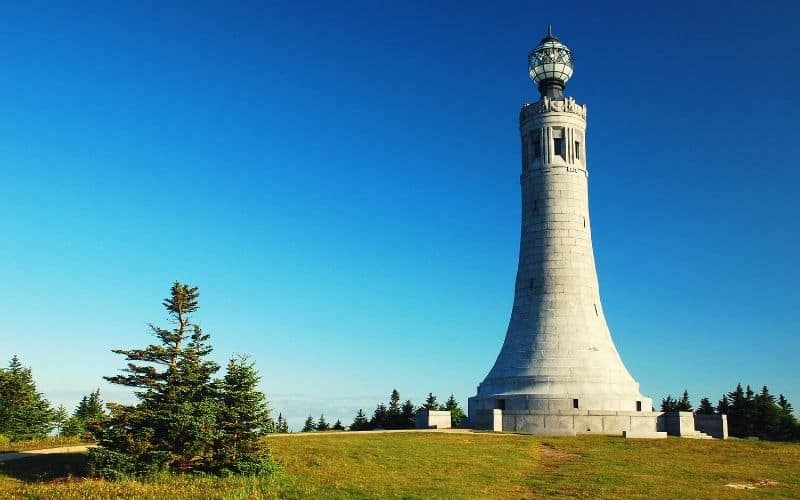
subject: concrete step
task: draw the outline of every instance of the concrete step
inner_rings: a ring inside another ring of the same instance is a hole
[[[627,439],[667,439],[667,432],[658,432],[636,431],[623,431],[623,437]]]

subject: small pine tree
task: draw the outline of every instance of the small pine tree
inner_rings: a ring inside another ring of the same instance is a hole
[[[369,421],[366,416],[363,409],[359,409],[355,417],[353,422],[350,427],[350,430],[356,431],[363,430],[369,430]]]
[[[400,396],[397,389],[393,389],[390,398],[389,405],[387,411],[387,415],[386,428],[395,429],[402,428],[400,402]]]
[[[288,422],[282,417],[282,413],[279,413],[278,419],[275,428],[275,432],[280,433],[288,433]]]
[[[229,360],[226,373],[222,381],[220,393],[220,408],[218,420],[218,433],[213,452],[216,471],[223,473],[233,473],[253,475],[271,470],[272,464],[267,451],[261,443],[260,437],[274,431],[274,423],[271,418],[265,395],[257,389],[261,379],[251,361],[245,356],[239,356]]]
[[[383,403],[379,403],[377,406],[372,418],[370,421],[370,426],[372,429],[381,428],[386,428],[388,417],[388,411],[386,407]]]
[[[677,401],[676,408],[677,411],[686,411],[684,412],[692,411],[692,405],[688,394],[688,390],[685,389],[681,398],[681,399]]]
[[[313,417],[310,414],[309,416],[306,420],[302,429],[301,432],[312,432],[316,430],[317,428],[316,424]]]
[[[662,399],[661,404],[661,412],[672,412],[677,411],[677,400],[673,399],[671,395],[666,396],[668,397]]]
[[[84,396],[78,405],[73,415],[85,423],[95,422],[104,420],[107,416],[103,406],[103,402],[100,395],[100,390],[98,388],[88,396]]]
[[[432,411],[439,410],[439,405],[436,396],[431,393],[430,392],[425,402],[423,405],[423,408]]]
[[[715,410],[708,397],[703,397],[700,402],[700,405],[695,413],[699,415],[704,414],[714,414]]]
[[[728,400],[728,396],[724,393],[717,405],[716,409],[716,413],[728,415],[727,414],[730,408],[730,404]]]
[[[406,400],[403,404],[401,408],[401,418],[402,428],[415,428],[415,407],[410,400]]]
[[[323,415],[322,413],[317,423],[316,428],[317,431],[325,431],[330,430],[330,425],[329,425],[324,417],[324,413]]]
[[[63,404],[56,408],[53,414],[53,420],[54,430],[57,435],[63,435],[62,433],[64,425],[69,417],[66,407],[65,408]]]
[[[332,430],[339,431],[344,431],[345,429],[341,421],[342,420],[337,419],[335,423],[332,428]]]
[[[452,427],[458,427],[461,423],[466,417],[462,408],[460,408],[452,393],[444,405],[445,410],[450,411],[451,415],[451,423]]]
[[[54,412],[50,404],[36,388],[31,369],[24,367],[16,355],[11,360],[7,369],[0,369],[0,434],[4,435],[13,441],[46,437],[53,428]]]

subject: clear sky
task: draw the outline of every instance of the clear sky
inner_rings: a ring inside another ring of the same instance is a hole
[[[109,349],[147,344],[147,322],[166,323],[161,301],[175,279],[200,286],[202,307],[196,316],[210,334],[221,364],[233,353],[252,353],[271,402],[297,426],[309,412],[349,423],[359,406],[369,412],[394,389],[418,403],[429,390],[444,398],[452,392],[464,404],[493,364],[503,340],[512,303],[520,220],[518,111],[522,102],[538,98],[525,70],[527,53],[542,39],[548,22],[576,55],[575,74],[566,92],[588,106],[587,150],[594,243],[604,307],[619,352],[644,393],[657,400],[688,388],[695,402],[705,394],[716,400],[739,381],[783,392],[799,407],[800,212],[798,147],[800,52],[797,2],[642,3],[570,2],[330,2],[15,2],[0,6],[0,358],[18,353],[50,400],[72,407],[83,394],[99,386],[108,400],[128,397],[101,380],[124,365]]]

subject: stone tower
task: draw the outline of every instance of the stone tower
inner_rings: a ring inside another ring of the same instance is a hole
[[[638,384],[627,371],[613,343],[601,303],[592,245],[588,198],[588,178],[586,136],[586,106],[563,94],[565,85],[573,73],[573,54],[548,28],[548,34],[529,55],[529,72],[541,95],[538,102],[524,105],[519,117],[522,152],[521,184],[522,196],[521,241],[512,313],[504,343],[493,367],[469,402],[470,421],[477,427],[491,427],[491,418],[502,418],[502,429],[530,433],[616,433],[639,429],[654,430],[654,415],[651,411],[652,400],[640,394]]]

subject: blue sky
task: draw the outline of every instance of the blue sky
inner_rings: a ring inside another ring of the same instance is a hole
[[[252,353],[272,403],[297,426],[309,412],[349,422],[359,406],[369,412],[394,388],[418,403],[428,391],[466,401],[492,365],[502,343],[513,298],[520,218],[518,112],[521,103],[538,98],[526,72],[526,54],[542,37],[547,24],[575,51],[576,68],[566,92],[589,107],[587,149],[594,244],[604,307],[618,350],[644,393],[656,399],[688,389],[696,402],[704,394],[715,400],[739,381],[768,386],[800,406],[798,352],[800,169],[797,158],[798,4],[696,3],[643,7],[641,3],[488,3],[330,2],[243,3],[231,2],[30,2],[0,7],[0,110],[0,358],[16,353],[33,368],[41,389],[55,402],[73,406],[81,395],[99,386],[109,400],[128,397],[100,380],[124,365],[109,349],[148,343],[146,323],[166,323],[161,301],[175,279],[200,286],[202,305],[197,317],[210,334],[221,364],[233,353]]]

